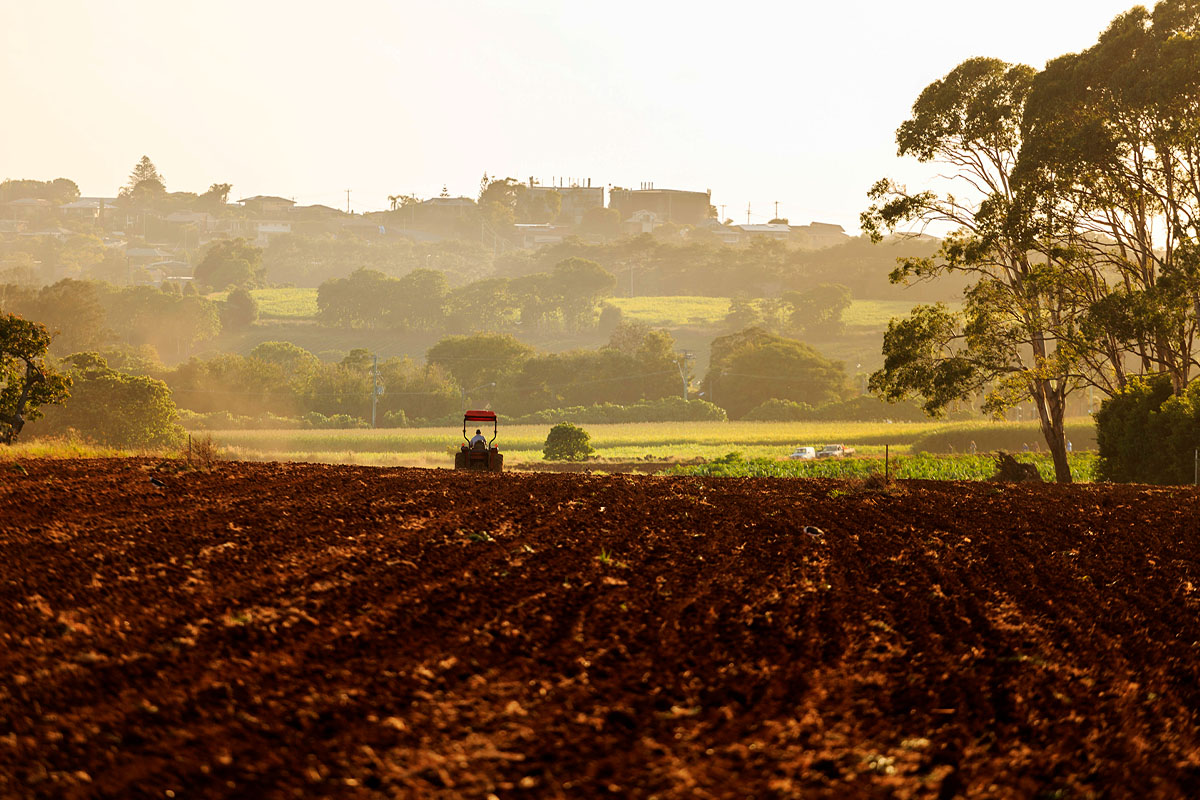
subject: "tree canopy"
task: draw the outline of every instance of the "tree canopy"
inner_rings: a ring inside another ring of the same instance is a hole
[[[0,444],[12,444],[20,434],[26,422],[38,419],[42,414],[42,408],[49,405],[59,405],[67,400],[71,383],[70,378],[57,372],[47,364],[46,358],[52,337],[43,325],[10,314],[0,315]]]
[[[788,400],[816,406],[842,399],[846,392],[846,376],[842,364],[825,358],[812,348],[802,342],[773,334],[759,327],[752,327],[745,330],[717,338],[712,343],[709,370],[703,382],[706,399],[726,409],[731,418],[739,419],[755,408],[772,399]]]

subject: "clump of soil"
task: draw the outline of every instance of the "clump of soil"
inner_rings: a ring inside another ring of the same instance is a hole
[[[994,482],[1017,483],[1042,483],[1043,481],[1035,465],[1019,462],[1010,454],[1000,451],[995,458],[997,471],[990,480]]]

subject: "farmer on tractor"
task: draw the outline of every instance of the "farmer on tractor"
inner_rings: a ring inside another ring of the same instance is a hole
[[[455,455],[455,469],[468,469],[497,472],[501,472],[503,467],[503,456],[494,444],[498,431],[498,421],[495,412],[483,410],[469,410],[464,413],[463,438],[466,442]],[[482,433],[480,429],[476,429],[475,436],[467,438],[467,424],[472,421],[479,422],[493,422],[493,436],[489,441]]]

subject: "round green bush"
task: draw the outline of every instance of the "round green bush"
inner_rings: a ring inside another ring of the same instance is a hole
[[[585,460],[595,451],[590,445],[590,435],[583,429],[570,423],[563,422],[556,425],[551,429],[546,439],[543,449],[544,460],[581,461]]]

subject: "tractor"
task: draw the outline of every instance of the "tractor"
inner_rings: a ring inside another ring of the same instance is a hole
[[[463,469],[501,472],[503,467],[503,456],[493,444],[498,432],[498,423],[496,414],[492,411],[480,410],[469,410],[464,413],[463,438],[468,442],[462,445],[459,452],[455,454],[455,470]],[[469,422],[491,422],[493,426],[493,437],[487,442],[477,439],[473,445],[467,435],[467,426]]]

